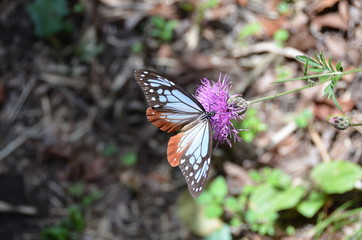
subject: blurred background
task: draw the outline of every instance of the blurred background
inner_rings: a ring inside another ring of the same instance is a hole
[[[362,150],[361,127],[339,131],[328,124],[328,117],[341,113],[332,101],[323,97],[323,85],[250,106],[242,121],[234,122],[237,128],[250,130],[239,132],[244,141],[234,143],[231,148],[226,144],[220,144],[213,150],[212,167],[209,176],[209,189],[196,201],[189,196],[186,183],[179,169],[171,167],[167,161],[167,143],[172,134],[162,132],[146,120],[145,113],[147,103],[133,76],[134,69],[143,68],[158,72],[193,94],[202,77],[217,81],[220,72],[230,74],[232,94],[241,94],[248,101],[305,86],[306,80],[276,84],[271,82],[283,79],[303,76],[304,66],[295,57],[323,52],[333,65],[340,61],[345,71],[361,67],[362,21],[362,2],[358,0],[187,0],[150,1],[104,0],[2,0],[0,6],[0,239],[32,240],[103,239],[311,239],[316,236],[322,239],[362,239],[361,220],[361,188],[356,187],[361,178]],[[362,73],[344,76],[335,89],[341,108],[355,122],[362,122]],[[342,159],[337,165],[320,166]],[[332,177],[328,173],[344,169]]]

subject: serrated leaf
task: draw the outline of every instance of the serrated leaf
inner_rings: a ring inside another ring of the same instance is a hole
[[[321,82],[326,80],[331,77],[328,75],[324,76],[319,77],[319,81]]]
[[[308,61],[308,65],[314,67],[318,67],[323,68],[323,65],[319,64],[318,62],[307,56],[303,56],[299,55],[300,56],[296,56],[297,59],[305,63]]]
[[[323,52],[320,52],[320,59],[322,63],[324,68],[328,69],[328,66],[325,59]]]
[[[331,59],[329,59],[328,62],[329,69],[334,72],[336,70],[333,69],[333,65]]]
[[[335,96],[334,94],[332,97],[332,99],[337,108],[342,112],[344,112],[341,107],[336,97]]]
[[[318,73],[325,71],[325,69],[321,68],[309,68],[309,71],[313,72]]]
[[[358,165],[354,163],[345,161],[333,161],[331,162],[327,162],[320,164],[312,170],[311,177],[320,188],[324,191],[329,194],[341,194],[349,191],[353,189],[356,182],[362,178],[362,168]]]

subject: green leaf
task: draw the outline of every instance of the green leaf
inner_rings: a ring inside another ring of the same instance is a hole
[[[329,69],[334,72],[335,70],[333,68],[332,60],[330,59],[329,58],[328,63]]]
[[[273,39],[278,42],[285,42],[289,37],[289,32],[287,30],[283,29],[280,29],[276,31],[273,36]]]
[[[320,52],[320,59],[322,63],[324,68],[327,69],[328,69],[328,65],[327,65],[323,52]]]
[[[326,198],[325,194],[316,192],[317,191],[314,191],[310,193],[307,199],[301,202],[297,207],[298,212],[302,214],[304,216],[308,218],[310,218],[314,216],[318,211],[325,203],[326,202]]]
[[[243,223],[240,217],[238,216],[234,216],[230,221],[230,225],[233,227],[240,227]]]
[[[232,212],[236,212],[241,210],[245,207],[238,201],[238,199],[234,197],[228,197],[225,201],[225,208],[230,211]]]
[[[121,163],[125,166],[129,167],[134,165],[136,164],[138,159],[137,158],[137,154],[134,152],[129,152],[127,153],[121,157]]]
[[[322,68],[309,68],[309,71],[312,72],[316,73],[320,73],[326,70]]]
[[[204,190],[196,200],[200,205],[206,205],[212,203],[214,201],[213,197],[209,191],[207,190],[205,190],[205,192]]]
[[[232,235],[230,229],[230,227],[226,224],[224,224],[221,229],[214,231],[213,233],[208,236],[203,239],[205,240],[232,240]]]
[[[278,190],[268,184],[262,184],[257,187],[251,195],[249,202],[250,208],[261,216],[271,214],[271,213],[292,208],[296,206],[304,195],[305,191],[302,187],[297,187],[289,188],[283,191]]]
[[[107,144],[103,151],[103,156],[106,157],[110,157],[116,154],[118,150],[118,146],[114,144],[109,144],[108,146]]]
[[[342,112],[344,112],[341,107],[336,97],[335,96],[334,94],[332,97],[332,99],[337,108]]]
[[[323,68],[323,65],[322,65],[316,61],[307,56],[297,55],[299,56],[296,56],[297,59],[305,63],[308,61],[309,66],[320,68]]]
[[[309,121],[313,116],[313,114],[311,110],[310,109],[306,109],[296,116],[295,121],[295,122],[299,128],[306,128],[308,125]]]
[[[45,0],[36,0],[26,8],[35,26],[35,32],[38,37],[44,38],[57,33],[65,28],[67,24],[62,19],[69,14],[67,4],[67,0],[51,0],[53,1]]]
[[[362,168],[358,165],[354,163],[345,161],[333,161],[331,162],[327,162],[320,164],[312,170],[311,177],[320,188],[324,191],[329,194],[341,194],[349,191],[353,189],[356,182],[362,178]]]
[[[343,72],[343,69],[341,65],[342,65],[342,62],[338,62],[336,65],[336,70],[342,72]]]
[[[204,208],[205,216],[209,218],[213,218],[220,217],[223,213],[223,208],[217,203],[212,203],[210,204],[205,206]]]
[[[208,191],[209,189],[210,194],[214,196],[217,200],[221,200],[227,195],[228,191],[228,187],[224,177],[220,176],[215,179],[214,179],[210,185]]]

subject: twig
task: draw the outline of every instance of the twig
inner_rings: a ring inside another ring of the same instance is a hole
[[[26,130],[23,134],[19,136],[15,139],[9,143],[1,150],[0,151],[0,161],[4,160],[7,157],[14,151],[27,141],[30,137],[31,138],[38,133],[41,127],[41,126],[39,123],[30,129]]]
[[[3,213],[14,213],[28,215],[36,215],[38,211],[37,210],[35,207],[23,205],[13,205],[9,203],[2,201],[0,201],[0,212]]]
[[[323,142],[314,126],[311,123],[308,127],[309,132],[312,139],[312,140],[316,146],[320,153],[322,158],[323,162],[330,162],[331,160],[331,159],[323,143]]]

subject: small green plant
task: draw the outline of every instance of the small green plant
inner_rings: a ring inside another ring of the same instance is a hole
[[[282,228],[278,222],[281,216],[281,210],[294,210],[299,213],[308,218],[314,217],[327,202],[331,203],[332,199],[331,194],[342,194],[353,190],[355,183],[362,178],[362,169],[359,165],[345,161],[331,161],[333,162],[323,163],[316,166],[311,173],[312,182],[303,187],[293,184],[291,177],[277,169],[265,168],[258,171],[249,171],[249,177],[254,181],[254,185],[246,185],[238,196],[232,196],[228,194],[228,187],[224,177],[217,177],[210,185],[200,196],[197,200],[202,209],[202,213],[208,218],[217,218],[224,219],[226,226],[230,226],[238,228],[244,225],[248,225],[250,229],[260,234],[274,236],[277,228]],[[352,218],[354,222],[362,210],[358,208],[348,210],[345,207],[343,212],[339,211],[336,218],[334,213],[330,216],[323,216],[318,219],[323,219],[316,227],[316,236],[319,236],[330,225],[339,221]],[[295,226],[289,225],[284,228],[285,233],[292,234],[295,232]],[[221,232],[213,233],[212,234],[218,234]]]
[[[243,41],[248,37],[256,35],[261,33],[262,31],[262,25],[260,23],[256,22],[252,23],[250,23],[246,24],[240,32],[238,37],[239,41]]]
[[[306,109],[304,110],[296,116],[295,116],[294,120],[296,124],[299,128],[306,128],[308,125],[310,120],[312,119],[313,115],[312,111],[310,109]]]
[[[297,59],[305,63],[304,74],[306,76],[308,76],[308,71],[319,73],[325,72],[326,73],[332,73],[333,75],[320,76],[320,81],[330,80],[330,83],[325,87],[323,95],[328,99],[332,98],[333,101],[339,110],[343,112],[342,108],[339,104],[335,94],[335,89],[338,82],[341,79],[343,71],[342,63],[338,62],[335,67],[334,67],[330,58],[327,63],[323,53],[315,54],[315,60],[307,56],[297,56]]]
[[[137,154],[135,152],[131,151],[125,154],[126,155],[121,156],[120,161],[123,165],[127,167],[134,166],[137,162],[138,158],[137,160]]]
[[[151,17],[151,20],[152,27],[151,32],[151,36],[158,40],[162,42],[170,42],[173,38],[173,32],[175,28],[176,28],[178,24],[178,20],[167,20],[163,18],[158,16]]]
[[[250,143],[254,140],[258,133],[265,131],[267,129],[267,125],[260,120],[257,115],[257,110],[253,108],[249,108],[243,120],[240,124],[240,128],[243,129],[247,129],[247,131],[240,131],[240,137],[246,142]]]
[[[87,194],[85,193],[84,184],[79,182],[72,186],[69,190],[69,195],[80,199],[80,204],[71,205],[68,209],[68,216],[55,225],[47,227],[40,231],[40,235],[42,240],[63,240],[80,239],[81,234],[85,227],[84,213],[87,207],[102,196],[102,192],[95,190]]]
[[[67,0],[51,0],[53,1],[45,0],[36,0],[27,7],[27,11],[31,18],[34,24],[35,28],[35,33],[38,37],[45,38],[51,36],[60,32],[70,32],[73,28],[73,24],[65,20],[65,17],[69,15],[68,2]]]
[[[103,156],[106,157],[111,157],[115,155],[118,151],[118,147],[117,145],[112,143],[113,144],[106,145],[103,151]]]
[[[289,32],[287,30],[283,29],[280,29],[276,31],[273,36],[274,41],[276,42],[278,46],[283,46],[286,41],[288,40],[289,36]]]

